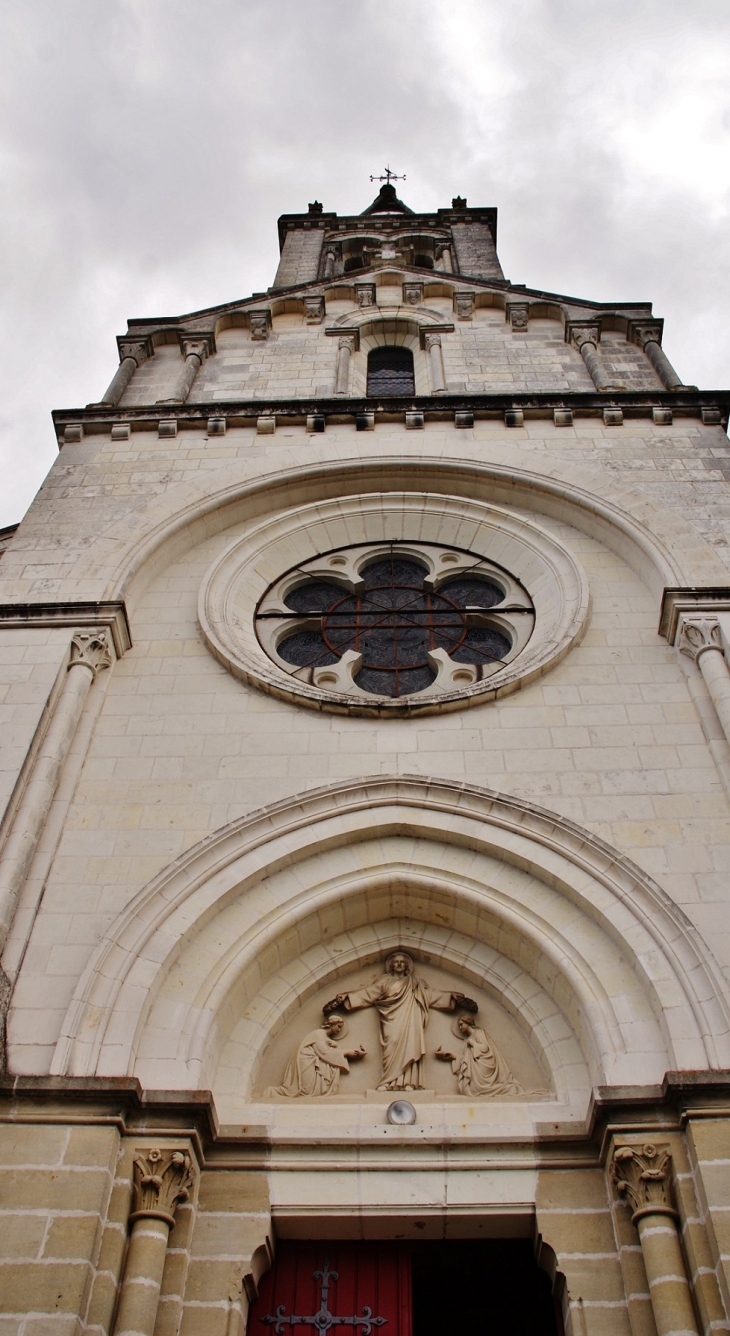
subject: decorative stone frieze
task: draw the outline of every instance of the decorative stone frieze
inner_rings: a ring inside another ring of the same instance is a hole
[[[104,629],[99,631],[83,632],[74,633],[71,643],[69,669],[79,665],[89,668],[94,678],[98,672],[111,667],[114,659],[107,631]]]
[[[455,291],[453,297],[453,308],[458,320],[463,321],[472,320],[474,311],[474,293],[466,291]]]
[[[375,306],[376,302],[376,285],[371,282],[366,283],[355,283],[355,297],[359,307],[364,308]]]
[[[513,332],[525,332],[529,324],[529,302],[523,302],[507,301],[505,314]]]
[[[403,301],[405,305],[411,305],[416,306],[422,304],[423,300],[423,284],[414,282],[404,282],[403,287]]]
[[[153,1217],[165,1221],[172,1227],[177,1206],[188,1199],[194,1182],[193,1164],[190,1156],[184,1149],[152,1148],[136,1155],[133,1162],[133,1179],[134,1209],[130,1218],[132,1222],[142,1217]]]
[[[268,339],[272,323],[270,310],[267,308],[260,310],[251,310],[249,314],[250,324],[250,335],[252,340],[257,341],[262,341]]]
[[[310,324],[321,324],[325,314],[325,300],[322,294],[307,296],[304,299],[304,311],[305,323]]]

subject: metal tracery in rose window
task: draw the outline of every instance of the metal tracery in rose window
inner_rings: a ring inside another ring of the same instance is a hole
[[[319,670],[338,663],[346,651],[353,651],[361,660],[352,680],[362,692],[396,698],[425,690],[437,679],[438,660],[431,657],[434,651],[442,650],[454,664],[500,665],[514,648],[508,626],[491,624],[483,617],[486,610],[505,604],[505,593],[476,562],[434,587],[427,565],[395,550],[360,566],[357,589],[347,589],[316,574],[289,590],[282,601],[297,629],[279,636],[276,651],[282,660],[298,669]],[[529,605],[505,609],[512,612],[531,612]]]

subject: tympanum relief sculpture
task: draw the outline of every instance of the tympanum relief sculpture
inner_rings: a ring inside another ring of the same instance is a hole
[[[287,1067],[282,1085],[270,1088],[265,1092],[267,1096],[321,1096],[337,1093],[341,1075],[349,1072],[349,1061],[359,1059],[366,1055],[366,1050],[362,1046],[346,1051],[342,1049],[338,1041],[346,1036],[347,1026],[343,1016],[331,1015],[325,1019],[321,1027],[309,1032],[304,1038],[293,1055]]]
[[[366,982],[345,988],[321,1006],[324,1020],[317,1028],[310,1028],[294,1047],[284,1048],[282,1040],[277,1046],[284,1080],[263,1090],[263,1098],[355,1097],[370,1092],[423,1091],[426,1095],[459,1096],[474,1099],[548,1097],[536,1063],[525,1040],[505,1014],[497,1021],[500,1009],[484,999],[508,1052],[518,1055],[520,1072],[529,1084],[517,1078],[500,1045],[477,1020],[479,1003],[455,987],[448,987],[442,969],[434,970],[442,977],[438,982],[417,973],[411,955],[399,949],[388,956],[380,973]],[[360,1030],[367,1043],[351,1041],[349,1047],[342,1045],[349,1026]],[[351,1074],[352,1062],[357,1062],[357,1076]],[[437,1013],[446,1013],[442,1022],[435,1019]],[[273,1077],[277,1067],[268,1066]]]

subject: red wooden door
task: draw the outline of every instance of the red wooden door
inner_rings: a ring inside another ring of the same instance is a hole
[[[283,1241],[278,1244],[274,1266],[261,1280],[259,1295],[249,1312],[248,1336],[291,1336],[298,1327],[302,1336],[388,1336],[412,1336],[412,1307],[410,1258],[408,1248],[393,1242],[303,1242]]]

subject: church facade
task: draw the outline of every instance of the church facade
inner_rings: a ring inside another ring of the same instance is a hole
[[[0,558],[1,799],[0,1336],[252,1336],[264,1327],[417,1336],[490,1324],[540,1336],[707,1336],[730,1326],[730,457],[726,431],[730,394],[685,385],[662,350],[662,323],[647,302],[599,303],[524,287],[505,278],[496,252],[497,212],[460,199],[432,214],[412,212],[388,180],[363,214],[340,216],[317,204],[279,220],[281,262],[269,291],[181,317],[133,320],[118,341],[119,366],[102,400],[54,413],[60,456]]]

